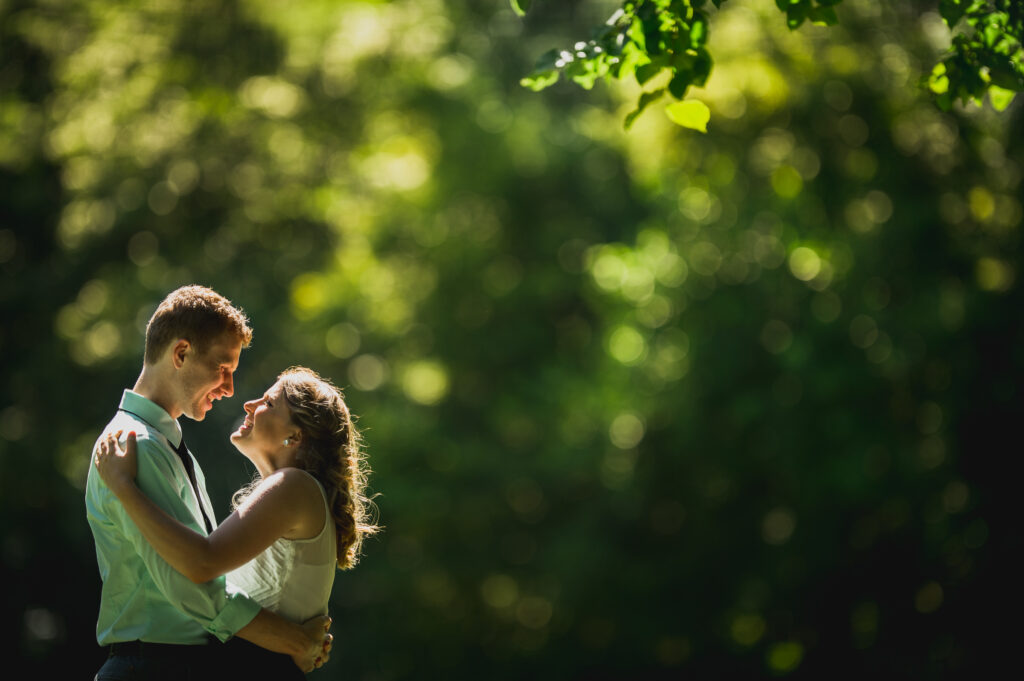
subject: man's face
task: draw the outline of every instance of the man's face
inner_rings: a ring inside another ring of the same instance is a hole
[[[205,353],[198,353],[195,348],[191,347],[182,368],[182,386],[183,392],[182,409],[184,414],[195,421],[202,421],[216,400],[233,395],[233,374],[238,365],[242,342],[238,337],[230,333],[225,333],[208,347]]]

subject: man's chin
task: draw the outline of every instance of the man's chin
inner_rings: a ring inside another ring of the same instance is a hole
[[[204,420],[207,414],[212,408],[212,403],[208,408],[205,404],[201,403],[193,406],[189,412],[185,412],[186,416],[195,421],[200,422]]]

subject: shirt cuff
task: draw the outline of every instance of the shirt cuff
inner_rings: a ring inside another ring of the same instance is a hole
[[[208,632],[218,638],[221,642],[225,642],[231,638],[240,630],[250,623],[262,609],[261,605],[241,592],[237,592],[229,595],[227,604],[206,628]]]

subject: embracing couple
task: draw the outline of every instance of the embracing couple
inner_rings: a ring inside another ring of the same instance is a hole
[[[328,660],[332,639],[327,608],[335,571],[355,565],[363,538],[378,530],[366,517],[366,465],[353,419],[338,388],[307,368],[288,368],[260,397],[244,403],[245,419],[229,440],[256,467],[258,478],[234,496],[234,512],[218,526],[205,486],[204,474],[184,441],[178,419],[182,414],[201,422],[216,400],[233,395],[233,375],[253,333],[243,312],[218,293],[200,286],[185,286],[166,296],[147,325],[143,369],[133,389],[124,391],[118,410],[95,445],[84,498],[103,585],[97,629],[98,644],[108,647],[110,654],[95,679],[208,679],[232,677],[296,679]]]

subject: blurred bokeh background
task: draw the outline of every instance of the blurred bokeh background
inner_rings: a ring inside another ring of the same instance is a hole
[[[938,109],[919,85],[950,39],[932,1],[844,0],[838,27],[789,29],[772,1],[731,0],[711,18],[712,78],[695,95],[713,109],[707,135],[679,128],[652,106],[626,134],[621,127],[638,89],[615,83],[588,92],[564,83],[536,94],[517,84],[539,54],[586,36],[614,7],[608,0],[548,0],[518,18],[504,0],[240,1],[3,0],[0,4],[0,226],[2,397],[0,405],[0,546],[6,661],[57,678],[91,678],[104,657],[94,638],[100,584],[81,495],[91,445],[141,366],[143,326],[162,296],[182,283],[211,285],[248,312],[256,333],[236,375],[236,393],[202,422],[182,425],[207,474],[220,518],[253,469],[227,443],[247,398],[260,394],[287,365],[307,364],[342,386],[365,434],[384,534],[368,542],[360,566],[337,575],[332,600],[336,652],[316,679],[535,678],[961,678],[1009,656],[1020,638],[1018,480],[1008,472],[1019,455],[1020,383],[1024,361],[1020,267],[1024,146],[1020,106]]]

